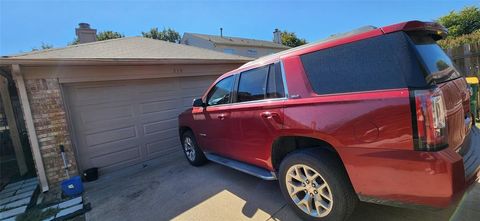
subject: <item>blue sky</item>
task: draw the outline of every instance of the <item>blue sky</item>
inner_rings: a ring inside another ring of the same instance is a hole
[[[106,0],[100,1],[48,1],[0,0],[0,55],[6,55],[29,51],[33,48],[38,47],[44,42],[57,47],[64,47],[75,38],[75,28],[79,22],[86,22],[99,31],[106,30],[118,31],[128,36],[140,36],[142,31],[147,31],[152,27],[171,27],[181,33],[188,32],[214,34],[219,34],[219,28],[223,27],[224,35],[269,40],[273,38],[272,32],[276,28],[295,32],[299,36],[311,42],[328,36],[335,33],[344,32],[365,25],[381,26],[408,20],[422,20],[431,21],[453,10],[459,10],[466,6],[473,5],[480,6],[479,1],[463,0],[412,0],[398,1],[394,0],[374,1],[238,1],[138,1],[129,0],[111,1]]]

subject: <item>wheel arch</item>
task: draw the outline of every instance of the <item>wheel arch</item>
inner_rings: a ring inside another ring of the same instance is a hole
[[[182,142],[182,137],[184,133],[188,131],[192,131],[193,133],[193,131],[190,127],[186,126],[179,126],[178,133],[179,131],[179,138]]]
[[[275,139],[272,144],[271,151],[271,163],[274,170],[278,171],[280,164],[285,157],[290,153],[296,150],[310,148],[318,148],[326,150],[330,152],[336,156],[341,163],[345,166],[342,159],[340,155],[336,149],[331,143],[324,140],[325,139],[320,139],[316,137],[305,136],[291,135],[284,135],[286,136],[281,136]]]

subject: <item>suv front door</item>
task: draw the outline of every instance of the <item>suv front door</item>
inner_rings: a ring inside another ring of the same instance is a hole
[[[229,109],[231,104],[232,92],[235,80],[235,76],[229,76],[216,83],[211,89],[207,95],[206,100],[206,106],[202,112],[196,114],[196,118],[204,118],[199,125],[197,137],[199,143],[203,150],[207,152],[217,153],[223,155],[225,155],[227,151],[225,147],[225,142],[230,126],[230,113]]]
[[[237,160],[265,168],[269,167],[272,143],[282,128],[283,120],[283,107],[285,99],[285,91],[281,71],[280,64],[276,63],[244,72],[240,74],[234,102],[231,106],[231,131],[236,137],[227,141],[227,145],[229,149],[229,156]]]

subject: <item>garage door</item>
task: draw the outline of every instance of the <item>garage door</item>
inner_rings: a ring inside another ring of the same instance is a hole
[[[68,85],[65,88],[70,116],[74,130],[78,159],[81,170],[97,166],[103,173],[113,171],[149,160],[165,158],[181,151],[178,133],[177,117],[179,113],[187,108],[191,107],[192,99],[201,95],[204,91],[216,78],[212,76],[202,77],[168,78],[163,79],[80,84]]]

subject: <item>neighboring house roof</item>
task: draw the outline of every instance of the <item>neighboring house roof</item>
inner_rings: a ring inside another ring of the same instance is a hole
[[[31,52],[27,53],[10,56],[3,56],[0,60],[0,64],[14,64],[50,62],[69,62],[73,63],[110,62],[120,63],[124,62],[131,63],[170,63],[174,62],[181,63],[244,63],[254,59],[251,58],[223,53],[196,47],[141,37],[127,37],[122,38],[68,46],[63,48],[57,48]]]
[[[222,36],[192,33],[185,33],[184,36],[185,38],[185,35],[189,35],[210,41],[216,44],[239,46],[259,47],[270,48],[286,49],[291,48],[271,41],[270,41],[251,39],[235,37]]]

